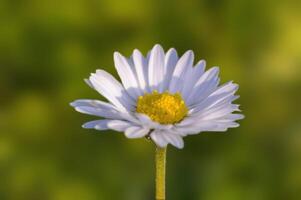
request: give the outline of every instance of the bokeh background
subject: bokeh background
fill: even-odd
[[[239,128],[230,130],[226,133],[205,133],[185,138],[185,148],[181,151],[170,146],[168,153],[167,198],[174,200],[301,200],[301,11],[301,2],[297,0],[278,1],[266,0],[208,0],[202,1],[192,0],[156,1],[146,0],[25,0],[0,0],[0,200],[154,200],[154,146],[146,140],[128,140],[122,134],[108,131],[100,132],[82,129],[80,124],[96,118],[76,113],[68,103],[79,98],[102,98],[82,81],[98,68],[102,68],[116,75],[113,65],[112,53],[117,50],[128,56],[135,47],[145,53],[156,43],[162,44],[165,50],[174,46],[181,54],[190,49],[194,50],[197,60],[206,58],[208,66],[220,65],[222,82],[233,80],[239,84],[241,98],[237,101],[246,116]]]

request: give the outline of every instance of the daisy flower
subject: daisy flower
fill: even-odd
[[[160,45],[155,45],[145,58],[139,50],[135,49],[129,59],[116,52],[114,54],[114,61],[117,72],[122,82],[120,82],[106,71],[99,69],[85,80],[87,84],[98,92],[109,101],[107,102],[97,100],[83,99],[77,100],[71,103],[75,110],[82,113],[99,117],[100,119],[83,124],[83,128],[100,130],[106,130],[111,129],[119,132],[123,132],[127,138],[141,138],[145,137],[149,138],[159,147],[163,148],[170,144],[178,148],[184,148],[183,137],[209,131],[212,132],[221,132],[225,131],[229,128],[237,127],[240,125],[235,121],[243,118],[242,114],[233,113],[239,110],[239,105],[232,103],[240,96],[234,95],[239,86],[231,81],[221,85],[219,85],[220,80],[218,75],[219,68],[215,67],[205,70],[206,61],[201,60],[194,65],[194,53],[190,50],[180,57],[178,57],[176,49],[172,48],[165,52]]]

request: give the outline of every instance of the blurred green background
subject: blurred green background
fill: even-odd
[[[81,98],[102,98],[82,81],[98,68],[102,68],[116,75],[113,65],[112,53],[117,50],[129,57],[134,48],[140,49],[144,54],[156,43],[162,44],[165,50],[174,46],[181,54],[189,49],[194,50],[197,60],[206,58],[208,66],[217,65],[221,67],[222,82],[233,80],[241,85],[238,93],[242,96],[238,101],[246,117],[239,128],[230,130],[226,133],[205,133],[185,138],[185,148],[180,150],[170,147],[168,151],[167,200],[301,200],[301,14],[301,2],[296,0],[281,1],[241,0],[222,1],[212,0],[201,1],[193,0],[159,1],[143,0],[107,0],[103,1],[91,0],[0,0],[0,200],[154,200],[154,146],[146,140],[128,140],[121,133],[103,132],[82,129],[80,124],[96,118],[75,112],[69,105],[71,101]]]

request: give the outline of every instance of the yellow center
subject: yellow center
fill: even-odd
[[[137,101],[137,107],[136,112],[145,114],[148,116],[154,121],[158,122],[162,124],[171,124],[176,123],[182,120],[186,115],[188,111],[184,101],[179,93],[173,94],[168,93],[170,92],[158,93],[156,90],[151,93],[147,93],[142,96],[139,96],[138,100]]]

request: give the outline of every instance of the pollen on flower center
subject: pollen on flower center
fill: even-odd
[[[188,111],[187,106],[186,106],[184,101],[181,96],[180,93],[170,94],[169,92],[159,93],[156,91],[151,92],[153,93],[147,93],[142,96],[139,96],[137,102],[137,106],[136,110],[138,113],[142,113],[147,115],[148,116],[154,121],[158,122],[162,124],[171,124],[176,123],[182,120],[186,115]]]

